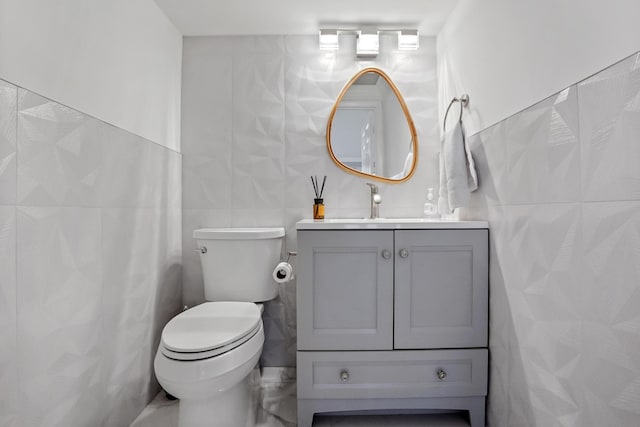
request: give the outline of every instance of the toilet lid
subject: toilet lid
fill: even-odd
[[[207,302],[185,311],[173,318],[164,328],[161,337],[163,347],[174,352],[184,353],[203,352],[226,346],[241,339],[256,330],[259,326],[261,318],[260,308],[255,304],[248,302]]]

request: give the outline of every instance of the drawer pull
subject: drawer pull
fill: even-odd
[[[346,370],[342,370],[340,373],[340,380],[343,382],[348,382],[349,380],[349,372]]]
[[[443,369],[441,368],[437,370],[437,375],[438,379],[442,381],[446,379],[447,375],[446,371]]]
[[[391,252],[388,250],[386,249],[382,251],[381,255],[383,259],[387,260],[391,258]]]
[[[409,251],[406,249],[401,249],[399,252],[399,256],[402,258],[407,258],[409,255]]]

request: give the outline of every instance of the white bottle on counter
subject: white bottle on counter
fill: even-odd
[[[427,193],[426,200],[424,204],[424,217],[430,219],[436,219],[440,217],[438,210],[437,204],[435,199],[434,190],[433,188],[428,188]]]

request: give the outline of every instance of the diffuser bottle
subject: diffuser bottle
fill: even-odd
[[[322,181],[322,185],[320,187],[319,183],[318,178],[313,176],[310,177],[311,179],[315,195],[313,207],[313,216],[314,220],[324,220],[325,215],[324,211],[325,209],[323,197],[323,194],[327,176],[325,175]]]
[[[324,218],[324,208],[325,210],[324,204],[324,200],[321,198],[316,198],[315,200],[314,198],[313,212],[313,216],[314,220],[323,220]]]

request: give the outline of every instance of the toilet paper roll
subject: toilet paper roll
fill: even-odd
[[[290,263],[284,262],[280,262],[274,269],[272,274],[274,280],[278,283],[285,283],[290,281],[293,277],[293,268]]]

